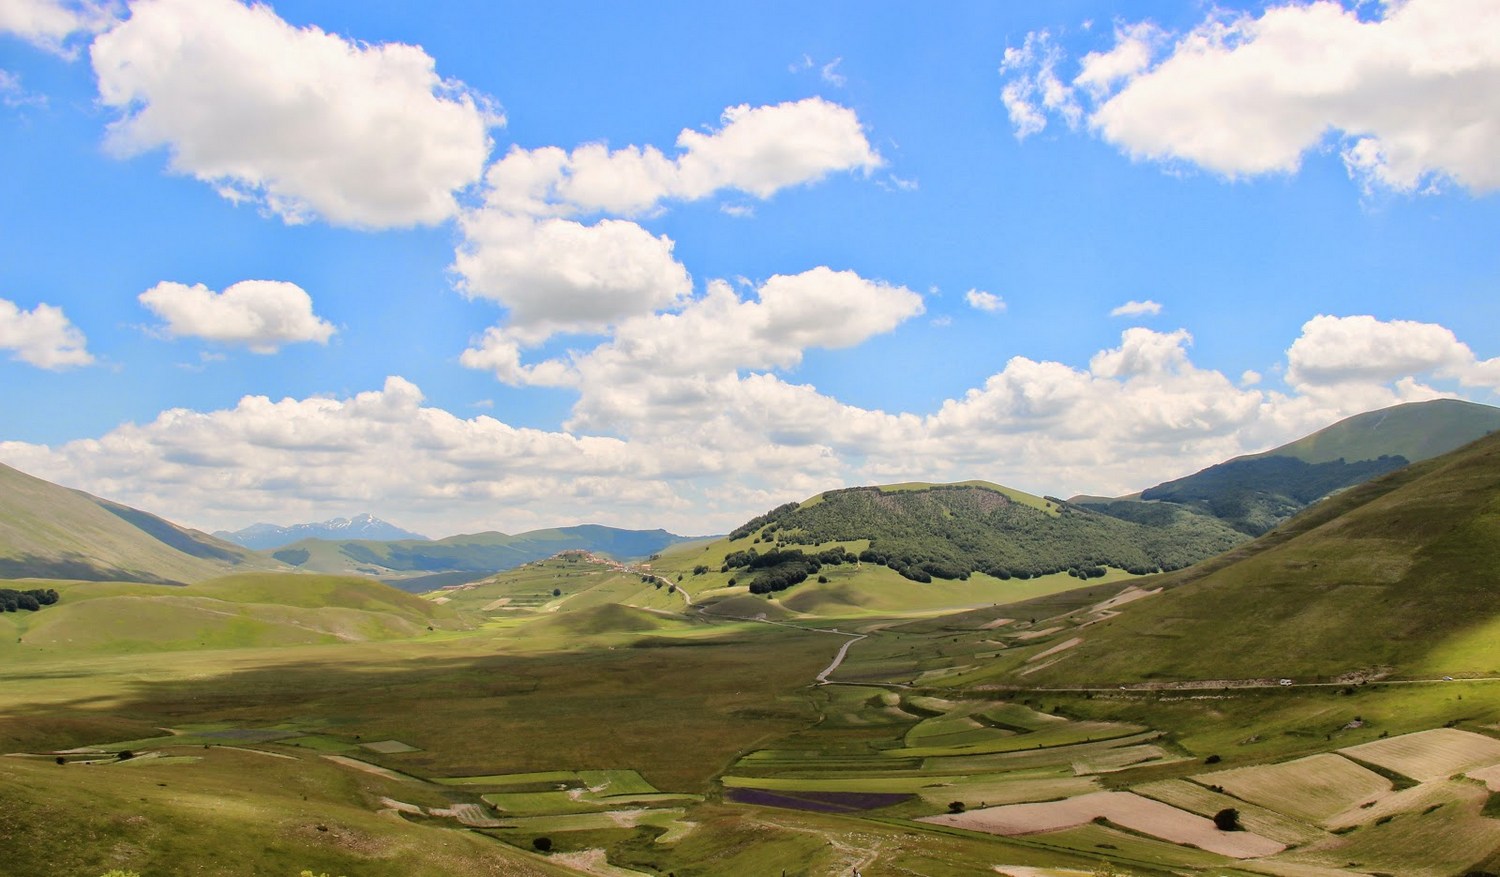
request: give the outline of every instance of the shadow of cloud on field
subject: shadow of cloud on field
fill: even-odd
[[[607,648],[523,655],[473,653],[435,657],[419,643],[378,646],[354,645],[244,653],[225,652],[224,672],[209,673],[196,663],[191,676],[121,679],[119,692],[14,710],[27,717],[122,718],[160,728],[215,721],[243,728],[281,728],[328,736],[352,745],[379,740],[396,739],[423,751],[394,754],[361,753],[362,758],[424,776],[463,776],[539,770],[636,768],[665,790],[697,792],[738,752],[768,735],[792,733],[816,721],[807,685],[828,658],[829,644],[818,638],[768,627],[748,634],[742,630],[691,649]],[[114,742],[68,736],[70,745]],[[62,748],[47,739],[37,739],[32,748]],[[482,650],[487,641],[477,638],[466,643]]]

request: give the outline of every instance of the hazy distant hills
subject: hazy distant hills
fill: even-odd
[[[184,528],[149,513],[47,482],[0,464],[0,578],[46,578],[174,583],[199,581],[239,570],[285,569],[279,562],[200,532]]]
[[[1321,498],[1405,466],[1454,450],[1500,428],[1500,409],[1454,399],[1400,405],[1351,417],[1301,439],[1263,453],[1237,458],[1144,490],[1138,496],[1117,498],[1075,497],[1073,502],[1129,521],[1160,514],[1150,506],[1169,503],[1218,519],[1251,536],[1262,534]]]
[[[515,535],[493,532],[452,536],[436,540],[400,540],[396,541],[304,539],[271,553],[276,560],[304,570],[332,573],[353,573],[380,577],[405,590],[426,590],[446,583],[471,580],[490,573],[506,570],[567,550],[576,549],[607,555],[621,560],[646,557],[689,539],[663,530],[626,530],[597,525],[585,525],[532,531]]]
[[[1144,582],[1167,591],[1123,607],[1118,616],[1089,627],[1055,665],[1032,670],[1026,684],[1057,682],[1332,675],[1365,668],[1394,668],[1399,672],[1500,672],[1500,595],[1494,575],[1500,567],[1500,436],[1495,434],[1449,454],[1422,462],[1327,499],[1252,543],[1188,570]]]
[[[282,526],[266,523],[258,523],[237,531],[216,531],[213,536],[255,550],[273,550],[309,538],[332,540],[367,540],[384,541],[405,540],[426,541],[428,537],[401,528],[364,512],[351,518],[336,518],[322,522]]]

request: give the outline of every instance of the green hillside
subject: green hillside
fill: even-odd
[[[186,586],[140,583],[61,581],[45,583],[59,593],[59,602],[38,612],[5,614],[0,654],[20,659],[54,656],[261,647],[385,640],[418,636],[430,630],[459,627],[457,616],[450,610],[367,579],[333,576],[258,573],[234,575]]]
[[[1059,501],[1016,498],[1019,493],[988,484],[974,482],[951,485],[903,485],[897,490],[869,487],[830,491],[807,503],[775,510],[753,535],[743,527],[730,542],[748,553],[759,545],[758,555],[767,555],[770,543],[809,545],[863,541],[869,545],[857,553],[860,562],[882,564],[913,580],[960,579],[981,572],[999,579],[1031,578],[1070,570],[1091,571],[1111,567],[1140,574],[1183,567],[1228,548],[1240,540],[1236,534],[1217,522],[1196,515],[1172,515],[1150,522],[1128,522]]]
[[[170,583],[199,581],[240,569],[268,569],[285,568],[274,560],[141,511],[38,479],[0,464],[0,579],[33,577]]]
[[[1056,637],[1082,636],[1053,665],[1031,672],[1027,682],[1278,677],[1329,677],[1360,670],[1406,674],[1500,674],[1500,611],[1495,582],[1500,566],[1500,436],[1490,436],[1458,451],[1407,468],[1329,499],[1255,542],[1188,570],[1145,582],[1166,592],[1123,608],[1119,615],[1079,631],[1061,631]]]
[[[1449,452],[1500,428],[1500,409],[1456,400],[1438,400],[1401,405],[1353,416],[1296,441],[1262,453],[1236,458],[1184,477],[1151,487],[1131,496],[1118,498],[1074,497],[1074,503],[1127,520],[1140,520],[1154,504],[1169,504],[1218,519],[1247,535],[1258,536],[1324,497],[1415,462]]]
[[[1452,399],[1441,399],[1424,402],[1403,404],[1353,416],[1303,438],[1252,457],[1292,457],[1314,465],[1342,459],[1349,462],[1375,459],[1382,456],[1401,456],[1414,463],[1429,459],[1456,449],[1500,429],[1500,408]]]

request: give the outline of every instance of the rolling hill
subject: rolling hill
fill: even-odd
[[[42,653],[80,655],[272,647],[408,639],[436,628],[449,629],[463,626],[451,610],[363,578],[279,573],[241,573],[188,585],[117,582],[60,581],[49,583],[61,595],[57,603],[36,613],[0,613],[0,653],[14,658],[35,657]]]
[[[47,482],[0,464],[0,580],[26,577],[171,583],[199,581],[239,570],[286,569],[280,562],[133,508]]]
[[[1247,535],[1260,535],[1323,497],[1407,465],[1449,452],[1500,428],[1500,408],[1449,399],[1399,405],[1350,417],[1308,436],[1269,451],[1228,460],[1188,476],[1151,487],[1134,496],[1117,498],[1075,497],[1073,502],[1125,520],[1138,520],[1157,513],[1148,504],[1169,504],[1222,520]]]
[[[1027,685],[1050,682],[1275,677],[1331,677],[1351,673],[1500,674],[1500,605],[1494,573],[1500,568],[1500,434],[1343,492],[1306,511],[1257,540],[1190,569],[1141,582],[1164,592],[1121,608],[1113,617],[1090,615],[1087,630],[1060,630],[1054,638],[1080,637],[1048,666],[1028,668]]]
[[[792,612],[814,617],[924,612],[1010,601],[1071,588],[1084,579],[1105,583],[1187,565],[1233,547],[1246,538],[1223,523],[1204,515],[1168,508],[1145,523],[1125,521],[1068,503],[974,480],[952,485],[913,483],[828,491],[801,503],[789,503],[749,521],[721,540],[672,547],[650,566],[713,604],[735,605],[732,615]],[[745,603],[746,594],[770,597],[755,610]]]

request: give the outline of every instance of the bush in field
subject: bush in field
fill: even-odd
[[[543,836],[534,838],[532,842],[533,847],[540,852],[547,853],[553,848],[553,841],[548,837]]]
[[[952,801],[948,806],[950,813],[956,814],[963,813],[967,807],[963,801]]]
[[[1221,831],[1238,831],[1243,830],[1239,820],[1239,814],[1236,808],[1224,808],[1216,813],[1213,818],[1216,828]]]

